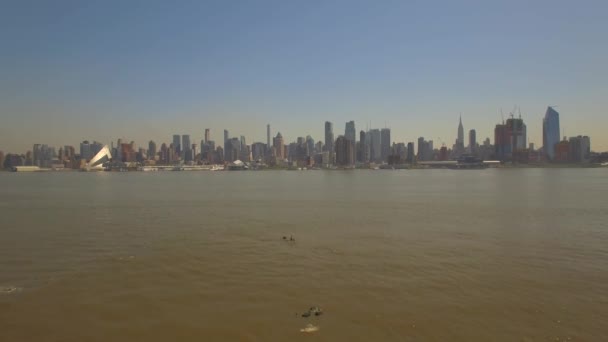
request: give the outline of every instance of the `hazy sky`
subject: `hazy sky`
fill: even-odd
[[[279,130],[288,142],[309,134],[316,140],[323,139],[324,120],[333,121],[336,136],[343,133],[346,120],[355,120],[357,131],[368,125],[392,128],[392,141],[413,141],[420,136],[451,146],[456,138],[458,117],[461,111],[465,132],[475,127],[478,139],[493,138],[494,125],[501,121],[500,108],[506,116],[517,104],[528,127],[529,141],[542,145],[541,121],[547,105],[556,105],[561,117],[561,127],[566,135],[590,134],[593,150],[608,150],[608,12],[608,1],[490,1],[313,1],[234,1],[230,0],[210,1],[52,1],[4,0],[0,2],[0,151],[25,152],[34,143],[76,146],[85,139],[107,143],[120,137],[147,146],[147,141],[170,142],[172,133],[187,134],[198,144],[206,127],[212,129],[212,138],[221,142],[224,127],[229,129],[231,136],[246,135],[248,143],[265,140],[265,125],[270,122],[274,136]]]

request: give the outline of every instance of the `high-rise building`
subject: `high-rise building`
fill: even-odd
[[[360,136],[359,140],[358,161],[362,163],[368,163],[370,159],[370,147],[369,140],[368,136],[365,131],[361,130],[359,134]]]
[[[281,160],[286,158],[284,143],[283,137],[282,136],[280,132],[278,132],[277,136],[274,138],[273,143],[273,147],[275,152],[275,156],[277,160]]]
[[[161,144],[159,160],[162,163],[169,164],[170,162],[170,160],[168,158],[168,148],[165,142]]]
[[[587,162],[590,160],[590,138],[587,136],[582,136],[578,136],[569,138],[569,151],[568,155],[570,161],[578,163]]]
[[[512,148],[510,140],[507,126],[503,123],[504,124],[497,124],[495,127],[494,136],[495,158],[498,160],[505,160],[511,153],[511,148]]]
[[[333,125],[331,122],[327,121],[325,123],[325,140],[324,151],[330,152],[329,153],[329,161],[330,165],[333,161],[334,151],[334,140]]]
[[[227,142],[229,138],[229,134],[228,130],[224,129],[224,143],[226,143]]]
[[[224,161],[229,162],[233,162],[239,159],[240,154],[241,144],[239,140],[239,138],[233,137],[235,138],[228,139],[225,144],[224,151]]]
[[[210,129],[206,128],[208,129],[205,129],[204,138],[204,143],[207,144],[210,140]],[[201,144],[201,148],[203,145],[204,144]]]
[[[370,158],[370,162],[378,163],[382,163],[382,153],[381,138],[381,134],[379,129],[370,129],[367,134],[369,137]],[[368,139],[367,135],[365,139]]]
[[[457,145],[464,147],[464,128],[463,128],[461,116],[459,118],[458,133]]]
[[[173,143],[172,141],[173,146],[173,150],[178,156],[181,152],[181,139],[180,135],[175,134],[174,136],[173,134]],[[119,142],[119,148],[121,144]]]
[[[350,140],[344,136],[340,135],[336,140],[335,150],[336,152],[336,165],[345,167],[349,167],[354,165],[354,155],[353,146]]]
[[[447,148],[446,146],[442,146],[439,150],[438,159],[440,161],[444,161],[448,160],[448,155]]]
[[[347,140],[351,142],[352,148],[353,146],[352,150],[355,151],[356,141],[356,135],[355,122],[351,120],[352,121],[346,122],[345,129],[345,135],[344,135]]]
[[[266,131],[267,135],[267,143],[266,143],[268,148],[270,148],[271,144],[271,133],[270,124],[267,124],[267,133]]]
[[[196,144],[192,144],[191,146],[190,153],[190,160],[192,161],[196,160],[197,150],[197,146]]]
[[[418,140],[417,161],[430,161],[434,159],[435,151],[434,153],[433,142],[432,140],[426,141],[423,137],[419,137]]]
[[[35,166],[40,166],[41,164],[41,155],[42,153],[41,144],[35,144],[33,145],[32,154],[32,164]]]
[[[250,148],[247,145],[245,136],[240,136],[240,150],[239,159],[244,162],[249,162],[251,158]]]
[[[5,156],[3,152],[4,151],[0,151],[0,168],[3,168],[4,166]]]
[[[315,145],[315,149],[317,153],[321,153],[323,152],[323,148],[324,146],[322,141],[317,141]]]
[[[254,161],[263,161],[265,158],[265,154],[267,147],[265,144],[260,142],[256,142],[251,145],[252,157]]]
[[[389,156],[391,152],[391,142],[390,129],[388,128],[385,128],[381,129],[381,154],[382,162],[387,162]]]
[[[408,142],[407,147],[407,162],[409,163],[413,163],[414,161],[414,143],[412,142]]]
[[[135,150],[135,144],[132,142],[128,144],[127,143],[123,143],[119,146],[120,154],[120,158],[122,162],[134,162],[136,161],[137,153]]]
[[[555,145],[560,142],[560,134],[559,113],[549,106],[546,111],[545,116],[543,120],[543,149],[546,156],[548,160],[553,161],[555,158]]]
[[[350,122],[346,122],[345,129],[345,138],[352,141],[356,141],[356,135],[355,122],[353,121],[348,121]]]
[[[469,132],[469,153],[471,154],[475,154],[476,152],[477,146],[476,135],[476,131],[475,129],[471,129]]]
[[[154,160],[156,156],[157,152],[156,147],[156,143],[152,140],[149,141],[148,152],[147,158],[150,160]]]
[[[191,152],[191,147],[190,136],[188,135],[182,135],[182,143],[181,148],[182,146],[182,152],[181,154],[183,159],[187,161],[191,161],[192,157],[190,156]]]
[[[86,140],[81,143],[80,144],[80,159],[88,161],[93,156],[91,153],[91,146],[89,142],[89,141]]]
[[[519,118],[509,118],[506,123],[509,132],[509,136],[512,147],[512,152],[515,152],[523,150],[527,148],[527,129],[523,119]]]
[[[314,156],[316,152],[315,149],[315,142],[313,138],[309,135],[308,134],[306,138],[307,152],[307,156]]]
[[[459,120],[459,122],[457,134],[457,138],[454,145],[453,146],[452,151],[452,155],[454,158],[458,158],[463,154],[467,152],[466,148],[465,150],[464,129],[462,123],[462,119],[460,115]]]

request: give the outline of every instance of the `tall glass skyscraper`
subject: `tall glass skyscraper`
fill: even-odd
[[[345,130],[345,138],[352,142],[354,144],[356,141],[356,134],[355,123],[354,121],[350,121],[346,123]]]
[[[555,145],[560,142],[560,134],[559,117],[559,113],[552,108],[553,107],[548,107],[545,116],[543,120],[543,146],[544,152],[547,158],[551,161],[555,159]]]
[[[329,152],[330,163],[334,162],[333,161],[334,145],[334,140],[333,125],[331,122],[327,121],[325,123],[325,141],[324,150],[328,152]]]
[[[388,128],[384,128],[382,129],[381,130],[381,154],[382,162],[387,162],[390,154],[391,144],[390,129]]]
[[[174,152],[178,153],[178,155],[181,151],[181,139],[180,135],[175,134],[174,136],[173,134],[173,146]],[[120,142],[118,148],[120,149]]]

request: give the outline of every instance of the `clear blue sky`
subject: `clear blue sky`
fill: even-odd
[[[608,150],[608,103],[608,1],[267,1],[51,1],[5,0],[0,2],[0,150],[24,153],[34,142],[55,145],[76,144],[85,139],[107,142],[120,137],[146,146],[149,139],[169,143],[171,133],[190,134],[197,143],[209,127],[216,142],[222,140],[222,129],[229,128],[231,136],[246,135],[248,142],[265,141],[265,124],[271,123],[273,135],[280,131],[288,142],[309,134],[322,140],[324,120],[334,121],[335,134],[343,134],[345,121],[355,120],[359,131],[370,122],[375,127],[390,126],[393,141],[414,141],[419,135],[451,146],[456,137],[458,116],[462,111],[465,131],[475,127],[479,141],[492,136],[494,125],[500,121],[500,107],[506,114],[516,105],[520,106],[531,142],[542,145],[541,120],[547,105],[557,105],[565,135],[590,134],[593,150]]]

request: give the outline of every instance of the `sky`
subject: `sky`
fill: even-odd
[[[145,146],[151,140],[170,143],[172,134],[190,134],[194,143],[202,139],[205,127],[211,129],[212,140],[222,141],[224,128],[233,136],[247,136],[247,143],[266,140],[266,124],[271,124],[273,136],[280,131],[287,143],[307,135],[322,141],[325,120],[333,122],[335,137],[344,133],[345,121],[355,120],[357,129],[390,127],[393,142],[415,141],[420,136],[451,147],[456,138],[458,119],[461,114],[465,131],[476,128],[478,141],[493,136],[494,126],[515,110],[526,122],[529,142],[542,146],[542,118],[549,104],[559,111],[563,136],[590,135],[593,151],[608,151],[608,81],[608,1],[517,0],[503,1],[356,1],[281,0],[277,1],[175,1],[1,0],[0,5],[0,151],[25,153],[35,143],[76,146],[85,139],[109,143],[119,138]]]

